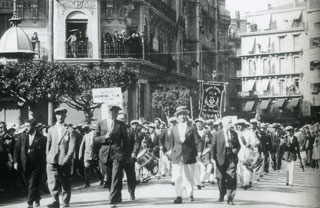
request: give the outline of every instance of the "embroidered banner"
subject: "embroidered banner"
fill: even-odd
[[[202,97],[201,101],[200,117],[207,119],[212,119],[221,118],[221,112],[223,104],[223,98],[225,90],[225,85],[219,83],[215,84],[210,84],[202,83]]]

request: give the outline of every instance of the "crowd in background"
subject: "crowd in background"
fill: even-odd
[[[294,151],[298,150],[297,155],[301,161],[301,166],[310,167],[315,169],[319,169],[320,161],[320,148],[319,144],[320,136],[320,127],[318,123],[312,125],[308,124],[300,128],[286,127],[279,123],[263,123],[253,119],[249,121],[242,119],[235,119],[233,123],[234,130],[238,133],[241,149],[239,153],[238,175],[240,175],[241,187],[246,190],[259,181],[264,174],[268,174],[269,170],[280,171],[283,160],[289,163],[298,159],[294,158],[289,159],[290,145],[293,137],[297,138],[298,146]],[[152,179],[159,179],[166,176],[171,176],[171,169],[170,158],[166,153],[169,151],[170,141],[167,141],[169,129],[177,123],[176,118],[172,117],[167,123],[158,118],[150,122],[146,121],[142,118],[128,122],[124,113],[120,112],[118,116],[120,120],[126,123],[129,132],[137,132],[140,147],[137,153],[136,172],[136,183],[145,183]],[[19,186],[24,186],[25,182],[19,173],[13,166],[15,145],[25,131],[25,125],[20,126],[0,122],[0,191],[9,195]],[[91,172],[95,172],[100,181],[100,185],[107,188],[108,184],[107,178],[103,174],[99,167],[99,147],[92,149],[91,161],[94,162],[89,164],[84,157],[87,152],[85,138],[92,138],[96,130],[96,125],[70,125],[76,137],[75,149],[73,158],[72,173],[73,177],[79,177],[84,178],[85,188],[90,187]],[[209,151],[212,135],[221,128],[221,122],[218,120],[205,120],[199,118],[194,120],[190,119],[188,122],[192,123],[197,131],[203,142],[203,146],[201,160],[197,162],[198,168],[195,180],[198,189],[204,188],[205,183],[215,184],[215,161],[210,159],[210,151]],[[143,161],[139,163],[139,157],[143,156],[146,152],[150,153],[151,158],[154,162],[150,167],[142,165]],[[46,138],[49,126],[38,123],[35,130],[41,134]],[[292,179],[288,179],[287,185],[292,185]],[[45,185],[45,174],[43,174],[43,180]]]

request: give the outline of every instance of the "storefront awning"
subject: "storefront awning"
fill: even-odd
[[[252,111],[255,104],[255,101],[247,101],[244,108],[244,111],[249,112],[247,111]]]
[[[265,79],[263,80],[262,80],[260,89],[263,91],[267,91],[268,89],[268,88],[270,81],[269,79]]]
[[[255,80],[247,80],[244,84],[242,91],[244,92],[248,92],[253,90],[255,82]]]
[[[288,106],[289,107],[290,107],[294,108],[298,106],[300,99],[301,98],[293,98]]]
[[[278,108],[282,108],[285,102],[285,99],[278,99],[276,103],[275,102],[275,107]]]
[[[265,110],[269,108],[268,107],[270,102],[270,100],[262,100],[260,104],[260,108],[261,110]]]

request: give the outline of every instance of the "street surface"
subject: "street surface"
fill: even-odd
[[[308,167],[304,173],[296,163],[294,178],[294,187],[285,186],[286,181],[284,168],[279,172],[272,171],[259,180],[258,184],[254,184],[252,188],[245,191],[242,189],[238,188],[234,202],[236,207],[272,208],[277,207],[320,207],[320,169],[316,170]],[[190,202],[187,197],[183,198],[183,204],[175,206],[172,202],[175,197],[175,192],[174,188],[170,183],[170,179],[166,177],[159,180],[154,178],[146,184],[138,184],[136,191],[136,201],[130,201],[126,183],[124,183],[124,187],[122,193],[123,203],[116,206],[120,207],[130,207],[135,208],[156,206],[157,207],[199,207],[203,208],[222,207],[229,207],[226,201],[222,203],[217,201],[219,194],[217,184],[214,185],[208,184],[201,190],[195,190],[194,197],[196,201]],[[81,207],[104,208],[109,207],[108,196],[108,190],[101,188],[98,183],[92,184],[91,188],[83,189],[83,185],[73,187],[72,197],[71,198],[70,207]],[[26,198],[21,197],[0,205],[9,208],[22,208],[26,207]],[[44,207],[51,202],[49,194],[43,196],[40,207]]]

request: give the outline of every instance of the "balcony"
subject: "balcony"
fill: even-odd
[[[237,54],[237,56],[246,58],[251,57],[267,57],[271,55],[272,56],[276,56],[274,55],[280,56],[278,55],[293,54],[302,54],[303,49],[294,49],[296,50],[280,51],[265,51],[257,52],[253,53],[252,51],[248,51],[248,53],[246,54]]]
[[[262,74],[245,74],[241,72],[243,71],[237,71],[237,77],[240,78],[267,78],[271,77],[269,78],[278,77],[283,77],[290,76],[299,77],[303,75],[303,73],[294,73],[296,72],[290,73],[281,73],[277,72],[271,73],[273,72]]]
[[[134,46],[129,44],[113,43],[112,42],[110,43],[104,42],[102,46],[102,58],[135,58],[142,59],[142,46],[140,45],[136,45]]]
[[[295,97],[301,97],[303,96],[301,92],[299,90],[295,92],[290,92],[287,90],[284,91],[279,93],[280,92],[262,91],[256,91],[242,92],[238,92],[238,96],[241,98],[278,98]]]
[[[88,41],[86,40],[82,41],[77,41],[70,44],[69,43],[65,43],[66,57],[67,58],[86,58],[90,57],[88,56],[90,49],[90,45]]]

